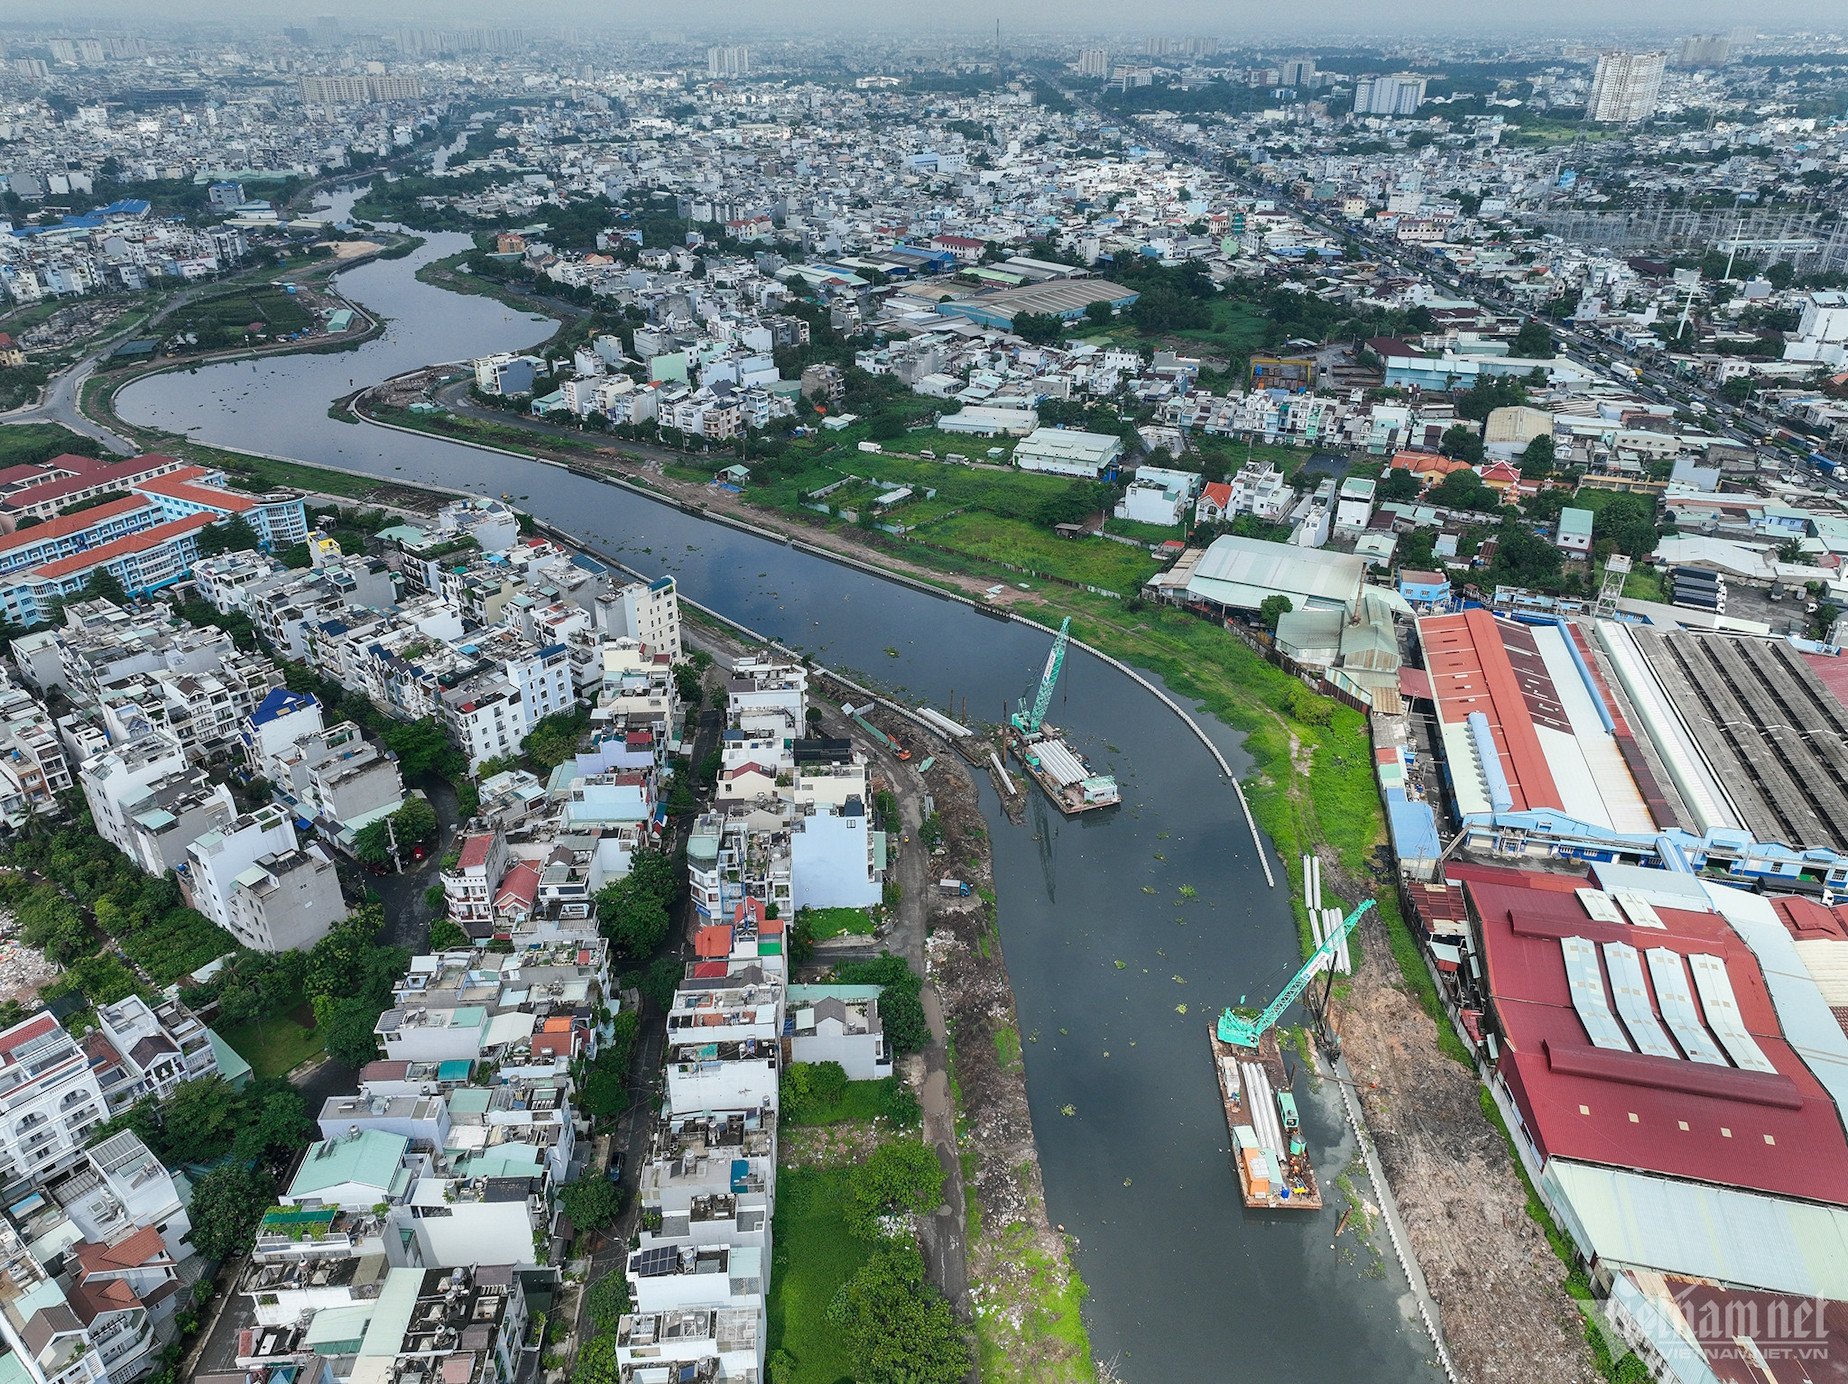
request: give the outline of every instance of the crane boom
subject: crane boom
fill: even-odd
[[[1011,720],[1015,728],[1025,735],[1035,735],[1041,730],[1046,712],[1050,709],[1053,692],[1062,669],[1069,640],[1070,617],[1066,617],[1062,623],[1044,668],[1030,713],[1024,696]]]
[[[1330,929],[1318,948],[1303,964],[1283,990],[1255,1021],[1246,1019],[1227,1008],[1218,1020],[1217,1035],[1220,1041],[1239,1047],[1255,1048],[1262,1037],[1296,1001],[1323,964],[1330,962],[1366,913],[1374,907],[1374,900],[1366,899],[1348,914],[1337,928]]]

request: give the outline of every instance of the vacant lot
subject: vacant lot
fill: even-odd
[[[1131,595],[1160,569],[1160,564],[1142,549],[1099,537],[1064,539],[1027,521],[974,512],[959,514],[925,527],[916,535],[919,539],[979,558],[1018,565],[1044,574]]]
[[[201,348],[240,344],[251,326],[260,324],[263,335],[276,338],[311,326],[313,318],[295,296],[268,285],[207,296],[176,311],[162,326],[170,335],[187,334],[195,335]]]
[[[851,1235],[841,1213],[851,1168],[784,1168],[779,1174],[773,1226],[774,1255],[768,1306],[769,1346],[787,1352],[796,1362],[789,1384],[831,1384],[853,1378],[856,1364],[842,1332],[828,1320],[827,1306],[853,1273],[869,1260],[874,1246]]]
[[[255,1021],[226,1030],[220,1035],[250,1065],[258,1078],[284,1075],[302,1062],[322,1054],[323,1046],[320,1036],[312,1027],[305,1027],[297,1014],[282,1014]]]

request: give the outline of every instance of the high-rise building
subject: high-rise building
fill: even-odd
[[[1109,55],[1107,50],[1100,48],[1088,48],[1081,51],[1077,63],[1077,76],[1089,78],[1102,78],[1109,75]]]
[[[1314,57],[1304,56],[1286,60],[1280,64],[1279,71],[1280,84],[1289,87],[1315,87],[1317,78],[1317,67]]]
[[[711,46],[707,51],[708,77],[712,79],[738,78],[750,76],[750,49],[744,45]]]
[[[1426,79],[1407,74],[1363,78],[1356,83],[1353,112],[1357,115],[1406,116],[1413,115],[1426,96]]]
[[[1594,122],[1628,124],[1648,119],[1655,114],[1668,55],[1661,51],[1638,53],[1607,51],[1598,57],[1587,105],[1587,119]]]
[[[414,76],[383,74],[363,75],[307,75],[299,79],[300,97],[305,104],[316,105],[357,104],[418,99],[422,93],[420,79]]]
[[[1679,44],[1676,61],[1679,66],[1693,68],[1721,68],[1730,61],[1732,43],[1728,36],[1716,34],[1700,34],[1686,37]]]

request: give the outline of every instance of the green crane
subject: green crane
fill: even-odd
[[[1221,1042],[1244,1048],[1256,1048],[1263,1034],[1276,1024],[1283,1014],[1301,995],[1320,966],[1326,961],[1330,963],[1364,915],[1374,907],[1374,901],[1368,898],[1348,914],[1336,928],[1330,930],[1314,953],[1306,960],[1291,980],[1256,1020],[1245,1019],[1229,1008],[1222,1013],[1217,1025],[1217,1035]]]
[[[1025,697],[1020,699],[1016,711],[1010,718],[1011,725],[1024,736],[1034,736],[1040,731],[1062,668],[1069,640],[1070,617],[1066,617],[1063,621],[1045,665],[1036,696],[1030,711]]]

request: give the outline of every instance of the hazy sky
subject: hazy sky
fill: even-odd
[[[1267,46],[1289,33],[1451,34],[1462,38],[1537,31],[1590,38],[1614,32],[1726,30],[1748,24],[1770,33],[1804,28],[1848,30],[1848,9],[1838,0],[1461,0],[1344,0],[1316,5],[1281,6],[1274,0],[1143,0],[1132,6],[1106,0],[947,0],[926,6],[885,0],[681,0],[671,5],[639,5],[626,0],[558,0],[539,6],[508,5],[502,0],[400,0],[385,8],[372,0],[162,0],[39,0],[31,19],[95,20],[120,24],[137,16],[293,23],[326,13],[374,25],[397,23],[491,22],[510,26],[572,24],[620,29],[671,26],[694,32],[842,29],[856,32],[987,29],[999,16],[1006,32],[1118,32],[1191,31],[1242,38]]]

